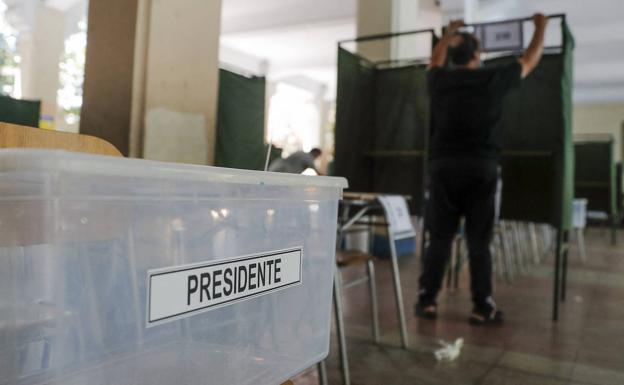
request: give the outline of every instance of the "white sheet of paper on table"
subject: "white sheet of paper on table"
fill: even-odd
[[[416,233],[412,223],[408,207],[405,198],[399,195],[382,195],[377,198],[382,205],[386,214],[386,217],[395,240],[415,237]]]

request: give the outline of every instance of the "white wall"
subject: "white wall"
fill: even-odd
[[[575,133],[584,134],[605,133],[612,134],[615,140],[614,156],[616,161],[622,160],[623,156],[622,147],[624,143],[622,143],[622,126],[624,122],[624,103],[615,103],[611,104],[599,104],[575,105],[573,112],[573,129]]]

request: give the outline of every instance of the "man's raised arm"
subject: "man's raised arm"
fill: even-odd
[[[548,17],[540,13],[538,13],[533,16],[533,20],[535,25],[535,30],[531,41],[529,45],[522,56],[519,61],[522,66],[522,78],[527,77],[537,66],[543,54],[545,29],[548,23]]]
[[[464,22],[461,20],[455,20],[450,22],[448,27],[443,37],[439,40],[434,49],[428,68],[429,69],[436,67],[441,67],[445,65],[449,45],[450,45],[455,33],[460,27],[464,26]]]

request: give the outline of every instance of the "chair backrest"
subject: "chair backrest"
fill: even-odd
[[[16,125],[5,123],[0,123],[0,148],[29,148],[52,149],[65,150],[69,151],[114,156],[124,156],[113,145],[102,139],[85,135],[61,132]]]

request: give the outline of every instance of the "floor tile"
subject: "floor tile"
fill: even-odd
[[[589,384],[602,385],[615,385],[624,384],[624,371],[600,368],[600,367],[581,364],[576,364],[572,373],[572,380],[575,381],[584,382]]]
[[[564,361],[536,355],[516,352],[507,352],[499,359],[498,364],[499,366],[511,369],[547,376],[554,377],[566,380],[571,377],[574,361]]]
[[[550,377],[543,376],[532,373],[523,372],[504,368],[496,367],[490,371],[479,385],[567,385],[567,381]]]

